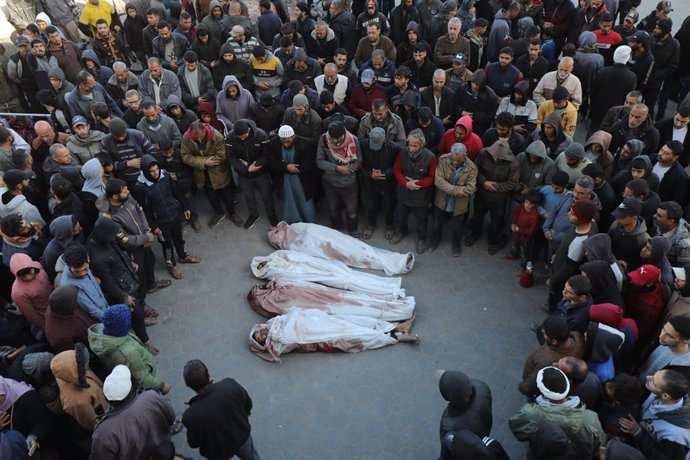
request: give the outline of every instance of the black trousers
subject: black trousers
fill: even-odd
[[[185,243],[183,236],[183,222],[180,218],[179,220],[170,224],[162,225],[159,224],[163,239],[161,243],[167,266],[176,266],[175,251],[179,259],[186,258]]]
[[[394,182],[392,185],[385,183],[387,181],[375,181],[371,179],[362,179],[362,191],[364,206],[367,213],[368,226],[376,227],[378,213],[383,209],[385,222],[387,226],[392,226],[394,222],[394,216],[396,205],[396,187]]]
[[[235,213],[234,206],[234,193],[231,186],[229,185],[220,189],[214,189],[209,185],[205,185],[203,187],[213,211],[217,215],[224,213],[222,204],[224,204],[228,215],[231,215]]]
[[[242,176],[238,176],[238,183],[245,198],[250,216],[258,216],[259,212],[255,195],[258,192],[264,204],[268,217],[276,217],[272,193],[272,186],[269,174],[263,174],[259,176],[251,178]]]
[[[467,217],[467,214],[463,214],[455,215],[451,212],[447,212],[434,205],[433,210],[432,239],[436,245],[440,242],[442,235],[443,227],[449,220],[451,221],[452,235],[452,240],[454,244],[458,244],[462,237],[465,221]]]
[[[345,207],[347,222],[347,228],[349,232],[353,232],[357,230],[358,219],[357,210],[358,202],[357,185],[355,184],[349,187],[336,187],[323,180],[324,191],[328,202],[331,224],[334,229],[339,229],[342,225],[341,211],[343,206]]]
[[[413,214],[416,220],[417,238],[422,241],[426,240],[427,229],[429,213],[429,205],[417,206],[412,206],[406,205],[402,202],[398,202],[396,207],[395,218],[397,232],[406,235],[408,232],[408,223],[409,215]]]
[[[471,223],[472,236],[476,239],[481,235],[486,214],[489,213],[490,219],[489,225],[487,231],[487,236],[488,244],[498,244],[500,236],[504,228],[504,223],[508,202],[506,198],[498,201],[489,201],[477,193],[474,201],[475,207],[474,212],[474,216]]]

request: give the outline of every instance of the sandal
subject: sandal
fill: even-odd
[[[177,419],[173,422],[173,423],[171,427],[171,435],[175,435],[179,433],[183,430],[184,426],[181,420]]]
[[[154,286],[147,289],[147,293],[150,294],[154,293],[161,289],[167,288],[168,287],[172,284],[171,280],[167,279],[163,279],[165,280],[157,280],[154,285]]]
[[[365,240],[366,240],[370,239],[373,234],[375,230],[375,227],[370,225],[365,228],[362,234],[362,238]]]
[[[394,230],[392,226],[388,225],[387,225],[384,232],[384,238],[388,240],[390,240],[392,237],[394,233]]]
[[[149,305],[147,303],[144,307],[144,311],[145,317],[147,317],[158,318],[159,314],[157,310]]]
[[[187,255],[187,256],[178,260],[178,262],[185,264],[197,264],[201,262],[201,258],[197,256],[189,255]]]
[[[182,271],[176,265],[174,266],[169,266],[168,270],[171,276],[175,279],[179,280],[184,278],[184,275]]]
[[[144,320],[145,326],[152,326],[157,324],[158,323],[158,319],[154,317],[145,317]]]
[[[154,356],[159,354],[160,352],[160,348],[154,345],[149,342],[150,343],[145,344],[148,351]]]

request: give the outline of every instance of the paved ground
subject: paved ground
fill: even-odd
[[[516,459],[523,449],[512,437],[505,421],[524,401],[516,389],[525,355],[537,345],[528,327],[543,317],[538,305],[546,298],[545,288],[522,289],[518,286],[514,265],[487,254],[484,240],[465,250],[459,260],[451,257],[448,241],[433,254],[419,256],[414,270],[404,277],[403,285],[417,300],[417,321],[412,331],[423,338],[419,347],[404,344],[356,354],[295,354],[285,356],[281,364],[263,362],[248,350],[248,334],[252,325],[263,320],[247,304],[245,295],[256,281],[248,268],[251,257],[272,252],[266,238],[268,219],[262,218],[251,231],[240,230],[226,220],[214,230],[206,229],[199,235],[186,231],[189,251],[205,258],[201,265],[183,267],[187,278],[151,297],[151,301],[167,319],[149,329],[153,340],[163,348],[158,360],[162,377],[174,387],[169,396],[179,414],[193,393],[183,385],[181,370],[187,360],[194,358],[204,359],[216,380],[230,375],[246,387],[254,401],[252,421],[255,444],[265,459],[363,458],[432,459],[438,454],[438,425],[445,403],[433,381],[435,369],[460,369],[489,383],[494,395],[494,434]],[[184,433],[175,438],[183,454],[199,456],[187,447]],[[400,250],[413,250],[414,238],[410,237],[399,245]],[[375,235],[371,243],[391,248],[379,233]]]

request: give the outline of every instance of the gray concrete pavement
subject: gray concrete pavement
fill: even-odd
[[[180,371],[188,359],[200,358],[208,364],[213,378],[233,377],[246,387],[254,401],[252,420],[254,442],[264,459],[433,459],[439,454],[438,426],[445,403],[432,379],[435,369],[461,369],[473,377],[486,380],[493,392],[494,435],[516,459],[524,448],[514,440],[507,427],[506,419],[520,408],[525,399],[516,390],[525,358],[537,345],[529,326],[545,317],[538,306],[546,299],[545,287],[520,288],[515,273],[518,265],[487,254],[484,240],[465,250],[460,258],[451,258],[448,240],[434,254],[419,255],[414,270],[403,278],[403,286],[417,299],[417,320],[412,332],[423,338],[420,347],[403,344],[357,354],[286,354],[281,364],[264,362],[247,349],[250,326],[264,320],[247,305],[246,293],[257,280],[252,277],[248,264],[253,256],[272,252],[266,238],[268,223],[264,216],[249,232],[235,227],[226,219],[218,228],[195,234],[188,228],[185,233],[190,253],[204,257],[202,264],[182,267],[186,278],[150,297],[150,302],[160,310],[163,322],[149,329],[152,340],[163,348],[158,360],[162,377],[174,387],[169,397],[180,415],[193,392],[184,387]],[[371,241],[373,245],[414,251],[414,238],[409,237],[394,248],[378,232]],[[182,453],[200,458],[187,447],[184,432],[174,439]]]

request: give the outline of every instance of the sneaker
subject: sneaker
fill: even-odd
[[[234,213],[229,216],[229,217],[233,224],[239,227],[243,226],[243,220],[240,216],[235,213]]]
[[[208,224],[209,228],[213,229],[214,228],[216,227],[225,219],[226,215],[224,214],[217,214],[213,217],[212,217]]]
[[[251,229],[258,220],[259,220],[260,216],[258,215],[253,215],[255,216],[250,215],[244,224],[244,229]]]

